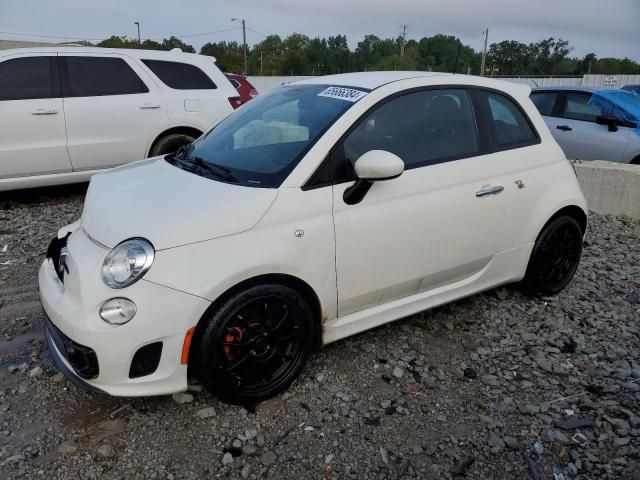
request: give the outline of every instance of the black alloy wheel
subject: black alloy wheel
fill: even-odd
[[[199,342],[199,368],[201,380],[207,390],[227,401],[240,404],[255,403],[269,398],[286,389],[302,370],[314,345],[314,330],[312,310],[298,292],[289,287],[274,284],[255,286],[233,296],[205,320],[206,324]]]
[[[542,296],[555,295],[564,289],[571,280],[579,266],[583,244],[583,231],[575,218],[567,216],[561,216],[546,224],[535,243],[522,284],[526,292],[535,296]]]

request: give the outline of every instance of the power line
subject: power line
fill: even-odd
[[[101,41],[110,38],[110,36],[104,37],[67,36],[52,35],[44,34],[39,34],[20,32],[0,31],[0,34],[4,34],[40,38],[44,38],[68,40],[82,40]],[[217,34],[240,29],[242,27],[235,27],[219,30],[199,33],[179,34],[171,34],[164,37],[149,37],[148,40],[161,40],[173,36],[181,38],[187,38]],[[258,31],[253,33],[259,33]]]
[[[246,29],[254,33],[264,37],[266,38],[269,35],[264,34],[253,29],[248,27],[246,27]]]

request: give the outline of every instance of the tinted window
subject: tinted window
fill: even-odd
[[[217,88],[213,81],[200,69],[193,65],[177,62],[153,60],[141,60],[161,81],[171,88],[184,90],[199,89],[213,89]]]
[[[577,93],[573,92],[566,94],[566,104],[564,117],[570,119],[595,122],[597,117],[602,113],[601,108],[596,102],[592,102],[592,94]]]
[[[537,142],[537,136],[521,110],[512,100],[500,94],[481,91],[478,94],[480,100],[485,102],[485,107],[488,108],[489,120],[489,128],[497,147],[521,146],[531,144]]]
[[[49,98],[53,97],[52,72],[52,65],[49,57],[28,57],[8,60],[0,63],[0,100],[13,100],[28,99]]]
[[[552,116],[553,112],[554,105],[558,94],[557,92],[533,92],[530,97],[532,101],[542,115],[548,116]]]
[[[384,150],[394,153],[404,161],[407,168],[439,163],[447,160],[470,156],[478,152],[478,143],[473,113],[468,95],[466,90],[428,90],[400,96],[385,103],[366,116],[344,141],[338,154],[344,158],[337,160],[339,164],[336,178],[353,178],[353,166],[358,158],[368,151],[376,149]]]
[[[66,97],[81,97],[115,95],[146,93],[148,88],[133,70],[123,59],[110,57],[86,57],[71,56],[63,58],[66,63],[67,69],[67,75],[63,84],[63,92]]]

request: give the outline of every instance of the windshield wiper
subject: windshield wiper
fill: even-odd
[[[226,167],[204,161],[201,157],[191,157],[185,160],[189,162],[194,164],[218,177],[230,182],[237,182],[237,179],[231,174],[231,170]]]
[[[165,158],[168,162],[173,164],[174,163],[178,160],[184,158],[188,145],[188,144],[184,145],[181,145],[178,149],[178,150],[165,156]]]

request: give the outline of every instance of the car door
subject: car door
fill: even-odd
[[[592,101],[593,94],[589,92],[568,91],[563,96],[561,117],[558,121],[554,131],[558,142],[569,159],[590,160],[605,160],[617,162],[621,162],[629,136],[630,129],[626,127],[619,127],[615,132],[609,131],[608,126],[596,123],[597,117],[603,113],[599,103]]]
[[[491,156],[481,154],[487,148],[486,139],[479,138],[468,90],[458,87],[440,89],[428,89],[399,96],[383,103],[366,114],[335,149],[331,158],[334,168],[333,209],[335,230],[338,307],[340,316],[464,279],[483,269],[501,247],[500,231],[505,219],[506,207],[501,178],[494,176]],[[354,205],[345,204],[343,196],[354,180],[353,165],[358,157],[370,150],[386,150],[399,156],[405,162],[405,171],[399,178],[374,183],[362,201]]]
[[[110,167],[145,158],[151,142],[168,124],[165,104],[158,87],[140,67],[126,56],[113,54],[93,55],[64,53],[60,55],[62,72],[64,101],[68,139],[68,151],[75,171],[100,169]]]
[[[0,178],[71,172],[71,165],[66,146],[66,134],[63,105],[60,93],[60,85],[55,53],[27,53],[0,58],[0,117],[3,121],[0,130]]]

